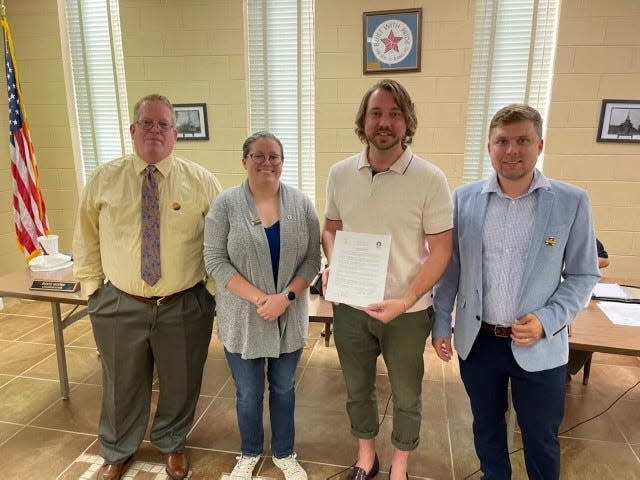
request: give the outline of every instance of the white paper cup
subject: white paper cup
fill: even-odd
[[[43,254],[47,255],[51,255],[59,253],[58,246],[58,235],[50,235],[46,236],[42,236],[36,237],[43,251]]]

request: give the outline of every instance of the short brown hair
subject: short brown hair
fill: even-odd
[[[376,90],[381,89],[390,92],[404,115],[407,128],[406,134],[403,140],[403,145],[410,144],[417,128],[417,116],[415,111],[415,107],[410,96],[406,90],[399,82],[389,79],[383,79],[374,85],[367,91],[362,99],[355,121],[356,126],[355,131],[362,143],[366,143],[367,141],[364,129],[365,118],[367,111],[368,102],[371,96]]]
[[[247,157],[250,153],[251,145],[257,141],[264,138],[270,139],[276,142],[280,149],[280,155],[282,156],[282,160],[284,160],[283,146],[280,140],[273,134],[267,131],[258,131],[249,136],[244,142],[242,147],[243,153],[243,159]]]
[[[175,126],[176,122],[176,116],[174,108],[172,104],[169,99],[165,96],[159,94],[153,93],[154,94],[149,94],[139,99],[136,103],[134,107],[133,116],[133,123],[139,120],[138,119],[139,112],[142,106],[146,102],[161,102],[168,106],[171,112],[172,122]]]
[[[536,129],[539,138],[542,138],[543,121],[539,112],[531,106],[524,104],[511,104],[502,108],[495,113],[491,121],[488,136],[490,137],[493,130],[498,127],[522,121],[531,121]]]

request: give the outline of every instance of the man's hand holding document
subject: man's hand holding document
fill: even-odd
[[[331,267],[325,298],[336,303],[344,303],[354,306],[363,307],[382,301],[384,297],[385,286],[391,242],[391,236],[364,233],[348,232],[340,230],[336,232],[335,243],[333,249]]]

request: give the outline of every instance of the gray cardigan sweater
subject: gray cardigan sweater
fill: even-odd
[[[311,282],[320,269],[320,236],[318,219],[313,206],[308,197],[296,189],[280,183],[280,256],[278,276],[278,284],[274,285],[269,246],[263,225],[253,222],[259,218],[246,179],[241,184],[225,191],[217,197],[205,220],[204,249],[205,270],[216,280],[216,317],[218,321],[218,336],[228,351],[241,354],[244,359],[267,357],[278,357],[282,353],[290,353],[303,347],[308,329],[308,289],[301,293],[289,306],[280,318],[280,322],[269,322],[260,317],[254,304],[235,295],[225,287],[234,274],[238,273],[255,286],[268,294],[282,292],[294,276],[298,275]]]

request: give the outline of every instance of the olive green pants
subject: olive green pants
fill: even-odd
[[[369,316],[364,312],[344,304],[334,305],[334,325],[335,341],[348,393],[346,408],[350,419],[352,434],[358,438],[367,439],[375,438],[379,429],[379,420],[375,390],[377,358],[381,353],[386,364],[393,397],[393,422],[392,443],[397,449],[405,451],[413,450],[418,446],[421,420],[421,394],[424,371],[423,351],[433,323],[433,309],[403,314],[387,324],[381,322]]]

